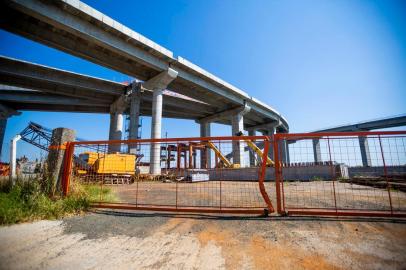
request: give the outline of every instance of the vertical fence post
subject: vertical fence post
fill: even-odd
[[[379,135],[378,134],[378,138],[380,146],[380,147],[382,158],[384,170],[384,173],[387,186],[388,195],[389,199],[390,207],[391,214],[393,214],[392,198],[391,197],[390,185],[388,179],[386,163],[385,161],[383,149],[381,140],[381,136]]]
[[[180,147],[179,142],[176,144],[177,148],[177,170],[179,176],[180,164],[180,149],[179,151]],[[178,181],[175,181],[175,190],[176,188],[175,195],[175,207],[177,210],[178,206]]]
[[[335,187],[336,175],[334,167],[332,160],[331,149],[330,144],[330,140],[328,136],[327,138],[329,154],[329,157],[331,170],[333,186],[333,190],[334,204],[336,213],[338,212],[336,198],[336,192]]]
[[[111,142],[110,142],[104,147],[103,160],[103,170],[105,170],[106,162],[106,156],[107,154],[106,150],[111,147]],[[99,197],[101,202],[103,199],[102,195],[103,193],[103,188],[105,177],[106,174],[102,174],[101,178],[100,189],[100,195]]]
[[[70,182],[71,171],[72,165],[72,161],[74,149],[74,144],[68,142],[66,146],[65,155],[64,166],[63,170],[62,183],[62,191],[64,196],[67,196],[69,192]]]
[[[66,146],[67,142],[71,142],[75,140],[75,131],[70,129],[64,128],[57,128],[52,131],[52,135],[49,147],[49,151],[47,161],[48,167],[47,180],[51,186],[52,190],[51,191],[53,195],[56,191],[60,192],[62,188],[62,177],[64,161]]]
[[[264,151],[262,157],[262,161],[261,168],[259,176],[259,182],[258,180],[259,187],[261,194],[267,205],[269,212],[272,213],[274,212],[274,209],[265,188],[264,183],[264,179],[266,174],[266,170],[268,154],[270,143],[269,137],[267,137],[264,142]]]
[[[181,164],[181,156],[180,145],[181,144],[177,143],[177,171],[179,176]]]
[[[282,184],[281,177],[281,168],[279,158],[279,135],[274,133],[273,138],[273,148],[274,154],[273,152],[274,160],[274,164],[275,184],[276,191],[277,209],[277,213],[281,215],[283,214],[284,210],[282,212],[281,193],[281,182]]]
[[[220,211],[222,208],[222,183],[223,175],[223,171],[219,165],[220,171],[220,192],[219,190],[220,194]],[[221,142],[219,139],[218,143],[218,147],[220,152],[221,152]],[[218,164],[217,160],[218,156],[216,152],[216,164]]]

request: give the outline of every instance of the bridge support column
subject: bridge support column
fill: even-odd
[[[269,146],[268,155],[268,157],[272,160],[274,160],[274,155],[273,150],[274,152],[273,141],[273,135],[275,134],[276,128],[277,127],[271,126],[266,130],[265,130],[262,132],[264,136],[267,136],[271,137],[272,140]],[[280,150],[279,153],[282,153]],[[282,157],[279,158],[282,159]]]
[[[21,114],[21,112],[19,112],[2,104],[0,104],[0,161],[2,161],[3,160],[2,151],[3,144],[8,118],[15,115],[16,116]]]
[[[121,140],[122,136],[123,128],[123,113],[119,111],[114,111],[116,112],[110,112],[110,127],[109,140]],[[108,147],[108,152],[111,153],[120,152],[121,146],[120,144],[109,144]]]
[[[256,166],[256,163],[255,154],[252,149],[249,148],[249,153],[250,167],[252,167]],[[249,130],[248,131],[248,135],[251,136],[255,136],[255,130],[251,130],[253,129]],[[261,156],[260,158],[262,158]]]
[[[168,67],[168,70],[161,72],[161,73],[145,82],[144,81],[143,87],[153,91],[152,110],[151,133],[151,139],[161,139],[162,110],[163,98],[163,91],[177,76],[178,72]],[[161,173],[160,155],[160,151],[161,143],[152,143],[150,153],[150,174],[157,175]]]
[[[153,92],[152,111],[151,136],[152,139],[157,139],[161,138],[162,111],[162,101],[163,99],[162,94],[163,90],[156,90]],[[153,143],[151,146],[151,154],[150,169],[150,173],[156,175],[161,173],[160,158],[160,151],[161,143]]]
[[[313,145],[313,149],[314,161],[315,163],[322,162],[321,152],[320,143],[320,139],[313,139],[312,141]]]
[[[240,167],[244,167],[244,147],[242,142],[240,141],[233,141],[232,146],[233,160],[233,164],[240,164]],[[243,114],[239,113],[233,116],[232,117],[232,135],[235,136],[239,133],[244,131],[243,120]]]
[[[289,145],[286,140],[282,140],[280,144],[281,149],[280,154],[281,152],[281,158],[282,162],[286,164],[290,163],[289,149]]]
[[[232,131],[232,136],[236,136],[241,133],[243,134],[244,130],[244,115],[250,111],[252,107],[248,106],[244,101],[244,106],[235,113],[231,115]],[[232,145],[233,163],[234,164],[239,164],[241,168],[242,167],[245,167],[244,156],[244,150],[245,152],[244,146],[245,144],[241,141],[233,141]]]
[[[290,155],[289,148],[289,144],[286,140],[285,145],[286,143],[286,149],[285,147],[286,151],[286,164],[289,164],[290,162]]]
[[[139,88],[137,84],[133,83],[132,88],[132,92],[130,96],[130,111],[129,132],[129,139],[139,139],[139,130],[140,124],[139,126],[140,110],[141,94]],[[136,154],[137,150],[137,144],[130,144],[129,147],[129,153]]]
[[[120,140],[122,139],[123,127],[123,113],[126,108],[127,105],[124,99],[124,96],[122,96],[116,100],[110,107],[110,123],[109,140]],[[109,153],[113,153],[120,152],[121,148],[121,144],[109,144],[108,147],[108,151]]]
[[[0,120],[0,160],[3,160],[2,151],[3,144],[5,132],[6,131],[7,121],[8,118],[6,117],[1,117]]]
[[[360,151],[361,153],[362,163],[364,167],[370,167],[372,166],[370,154],[367,138],[364,136],[359,136]]]
[[[201,150],[201,158],[200,162],[201,168],[211,168],[211,152],[209,148],[205,148],[207,149]],[[210,137],[211,135],[211,129],[210,122],[201,122],[200,125],[200,137]]]

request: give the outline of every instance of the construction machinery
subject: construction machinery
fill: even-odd
[[[216,155],[220,160],[221,165],[225,167],[226,168],[240,168],[240,164],[232,163],[221,152],[212,142],[208,141],[207,146],[214,151]],[[256,153],[260,160],[263,156],[263,151],[251,140],[247,139],[243,139],[243,140],[247,145],[250,148]],[[274,162],[272,160],[268,155],[266,158],[266,166],[274,166]],[[241,136],[242,134],[238,133],[237,136]]]
[[[248,147],[249,147],[257,154],[260,159],[262,159],[263,155],[263,151],[251,140],[249,139],[245,139],[244,137],[244,142],[247,143]],[[272,159],[268,156],[266,158],[266,166],[274,166],[274,163]],[[240,130],[240,132],[236,133],[236,136],[243,136],[243,134]]]
[[[232,163],[220,150],[212,141],[207,141],[202,143],[194,143],[173,145],[163,146],[161,148],[161,161],[166,161],[166,168],[170,170],[170,165],[171,161],[175,161],[175,155],[172,154],[172,152],[177,152],[177,169],[179,170],[181,167],[181,159],[184,159],[183,165],[184,169],[196,169],[196,150],[205,151],[205,149],[210,149],[214,151],[216,159],[216,167],[221,167],[235,169],[242,167],[237,163]],[[263,151],[251,140],[247,139],[243,139],[243,140],[251,150],[255,152],[259,159],[263,159]],[[266,166],[273,166],[274,162],[267,155],[266,160]],[[205,164],[201,164],[201,168],[205,168]],[[187,160],[189,156],[189,163]]]
[[[248,139],[244,139],[244,140],[247,144],[253,151],[257,153],[257,154],[262,160],[263,154],[263,152],[255,143]],[[274,166],[274,162],[267,156],[266,161],[266,165],[269,166]]]
[[[209,141],[205,144],[207,144],[207,146],[215,152],[217,158],[218,157],[220,160],[222,165],[227,168],[240,168],[240,164],[234,164],[229,161],[221,152],[212,142]]]
[[[106,183],[116,184],[123,183],[121,184],[127,183],[128,184],[133,181],[136,170],[136,155],[130,154],[124,154],[116,153],[106,154],[94,152],[86,152],[79,154],[79,158],[82,162],[86,164],[85,168],[81,166],[78,166],[76,172],[78,176],[87,182],[91,181],[93,182],[102,181]]]
[[[136,165],[136,161],[140,159],[143,155],[123,154],[106,154],[88,151],[80,154],[79,156],[73,155],[74,164],[76,169],[76,175],[88,182],[92,182],[102,180],[105,182],[116,183],[130,183],[132,180],[135,173]],[[51,143],[52,130],[33,122],[29,122],[28,126],[20,133],[21,139],[47,152]],[[97,145],[89,148],[89,150],[98,151]],[[82,141],[84,139],[76,138],[77,141]],[[1,166],[5,168],[7,166]]]

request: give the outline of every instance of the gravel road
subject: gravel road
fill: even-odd
[[[96,211],[82,216],[77,216],[55,221],[41,221],[0,228],[0,269],[196,269],[406,269],[406,221],[395,221],[378,219],[284,218],[266,218],[220,217],[196,215],[173,215],[133,212]]]

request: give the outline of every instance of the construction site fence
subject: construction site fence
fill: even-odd
[[[171,211],[180,211],[232,213],[255,213],[274,212],[270,197],[271,187],[266,188],[264,182],[266,166],[269,166],[268,151],[271,141],[270,137],[260,136],[251,137],[221,137],[115,141],[77,142],[68,144],[63,181],[64,192],[67,194],[76,181],[85,185],[98,195],[94,198],[94,205],[100,207]],[[263,152],[248,150],[248,143],[262,144],[265,148]]]
[[[277,161],[275,165],[276,181],[276,188],[278,195],[277,212],[283,215],[325,215],[348,216],[389,216],[406,217],[406,132],[401,132],[339,132],[295,134],[278,134],[274,135],[275,155],[275,160],[278,161],[284,149],[288,149],[289,163],[281,165]]]
[[[406,217],[406,131],[395,132],[333,132],[329,133],[277,134],[273,136],[246,136],[105,141],[77,142],[68,143],[66,148],[63,175],[63,190],[66,195],[79,182],[92,196],[93,206],[101,208],[136,209],[142,210],[219,213],[262,214],[276,213],[284,215],[377,216]]]

